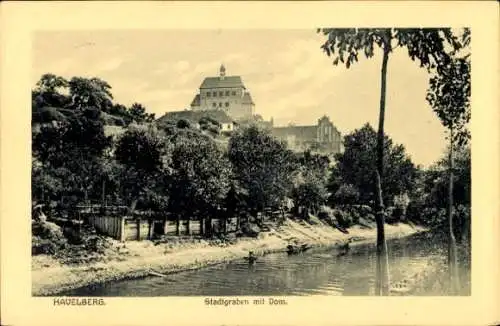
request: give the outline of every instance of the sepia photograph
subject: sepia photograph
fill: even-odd
[[[212,1],[90,1],[52,2],[3,2],[1,6],[0,103],[1,325],[252,325],[497,325],[499,296],[500,181],[500,115],[498,97],[498,4],[492,2],[438,1]]]
[[[32,288],[34,296],[230,296],[234,295],[463,296],[470,295],[470,219],[471,159],[469,142],[471,33],[469,28],[361,28],[302,30],[242,30],[146,31],[38,32],[33,37],[32,124]]]

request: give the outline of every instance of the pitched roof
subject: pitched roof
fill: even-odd
[[[288,126],[286,127],[274,127],[272,132],[274,136],[281,137],[286,137],[292,135],[302,139],[312,139],[310,140],[316,139],[317,135],[317,126]]]
[[[254,103],[251,97],[250,93],[246,92],[245,91],[242,101],[243,104],[254,104]]]
[[[221,123],[229,123],[234,121],[223,111],[219,110],[193,111],[192,110],[186,110],[182,111],[175,111],[167,112],[161,117],[156,121],[162,123],[160,122],[171,120],[176,121],[182,119],[198,123],[202,118],[207,117],[214,119]]]
[[[200,104],[200,95],[198,94],[197,93],[191,103],[191,106],[199,106]]]
[[[224,78],[218,77],[206,77],[200,87],[200,89],[213,88],[231,88],[244,87],[242,80],[240,76],[225,76]]]

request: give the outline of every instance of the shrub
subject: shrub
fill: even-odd
[[[55,254],[59,249],[63,249],[67,245],[67,241],[63,234],[61,228],[55,224],[50,222],[32,222],[32,254]]]
[[[343,228],[347,228],[351,226],[353,224],[352,217],[346,212],[342,210],[336,209],[334,212],[335,219],[337,220],[339,226]]]
[[[333,196],[333,202],[339,204],[344,205],[348,205],[353,204],[359,200],[359,192],[353,185],[349,184],[342,184]]]
[[[180,119],[177,123],[177,125],[176,123],[177,128],[182,129],[186,129],[191,127],[191,123],[187,120],[183,119]]]

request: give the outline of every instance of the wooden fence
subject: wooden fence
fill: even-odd
[[[123,215],[119,214],[103,215],[99,212],[87,209],[86,211],[81,211],[79,216],[84,218],[88,223],[96,228],[99,232],[118,240],[123,241],[144,240],[151,239],[156,235],[165,235],[169,236],[184,235],[201,235],[202,226],[199,220],[180,220],[179,233],[177,233],[177,221],[168,219],[164,216],[146,213],[139,213],[132,216]],[[212,219],[211,227],[215,234],[223,232],[223,219]],[[231,218],[227,220],[226,230],[229,233],[238,231],[237,218]]]
[[[125,240],[125,234],[126,236],[125,227],[125,222],[126,216],[102,216],[91,214],[87,216],[87,222],[91,225],[95,227],[100,232],[109,236],[113,238],[121,241]]]

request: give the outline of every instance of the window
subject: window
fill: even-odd
[[[211,92],[207,92],[206,95],[208,97],[212,96],[211,95]]]
[[[214,102],[212,103],[213,107],[216,107],[216,103]]]
[[[217,96],[217,92],[213,92],[213,97],[216,97]]]
[[[219,107],[222,107],[222,102],[219,102]]]
[[[230,94],[229,90],[228,92],[227,90],[225,93],[225,96],[229,96]]]
[[[223,96],[223,92],[221,90],[219,93],[220,98],[221,97]]]
[[[232,93],[232,96],[234,96],[236,95],[236,91],[232,91],[231,95]]]
[[[225,102],[225,106],[228,107],[229,106],[229,102]]]

